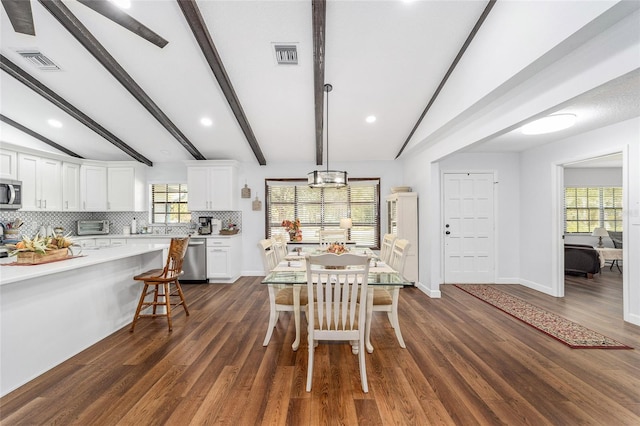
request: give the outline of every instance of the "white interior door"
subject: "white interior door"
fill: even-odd
[[[445,173],[443,181],[444,207],[443,217],[444,221],[444,283],[494,283],[494,178],[493,173]]]

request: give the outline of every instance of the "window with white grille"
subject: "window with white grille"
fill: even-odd
[[[338,189],[334,188],[309,188],[306,179],[266,179],[266,238],[278,235],[286,235],[287,231],[281,225],[284,220],[300,219],[303,241],[319,242],[318,230],[340,229],[340,218],[352,218],[352,227],[349,231],[349,239],[359,245],[378,249],[380,240],[380,178],[371,179],[350,179],[347,187]]]

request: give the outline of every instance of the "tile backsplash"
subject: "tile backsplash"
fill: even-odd
[[[242,230],[242,211],[192,212],[192,219],[191,224],[179,224],[159,225],[149,224],[149,212],[49,212],[27,211],[0,211],[0,221],[4,224],[13,222],[18,217],[24,224],[19,228],[21,234],[30,237],[34,237],[40,226],[63,227],[65,234],[70,232],[72,236],[76,234],[76,220],[110,220],[110,235],[122,235],[124,227],[129,227],[135,217],[139,231],[145,226],[149,227],[150,232],[173,235],[182,235],[196,229],[199,216],[209,216],[222,221],[223,227],[230,223],[236,224]]]

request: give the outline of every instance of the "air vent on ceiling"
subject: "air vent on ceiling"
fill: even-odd
[[[44,71],[56,71],[61,70],[59,66],[46,56],[40,52],[36,50],[23,50],[16,52],[19,54],[29,62],[37,68]]]
[[[281,65],[297,65],[298,61],[297,46],[294,44],[274,44],[275,55],[277,63]]]

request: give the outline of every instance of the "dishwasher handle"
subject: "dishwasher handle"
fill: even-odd
[[[190,247],[193,246],[200,246],[205,244],[205,242],[189,242],[188,246]]]

